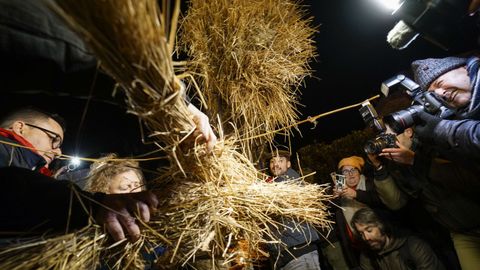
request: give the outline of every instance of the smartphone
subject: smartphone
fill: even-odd
[[[331,176],[333,181],[335,184],[335,188],[338,190],[343,190],[345,186],[345,175],[334,173],[336,172],[333,172],[329,175]]]

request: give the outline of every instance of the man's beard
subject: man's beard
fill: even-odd
[[[284,175],[286,172],[287,171],[283,171],[281,168],[277,167],[274,167],[272,171],[272,174],[277,177],[278,176]]]
[[[386,241],[376,240],[372,240],[374,241],[368,241],[367,243],[372,250],[378,251],[383,249]]]

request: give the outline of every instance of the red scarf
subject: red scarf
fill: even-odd
[[[21,145],[30,148],[29,150],[33,151],[34,153],[38,154],[38,152],[35,148],[31,143],[21,136],[12,131],[1,128],[0,129],[0,136],[13,140],[17,142]],[[40,168],[39,172],[47,176],[52,176],[53,172],[46,167],[41,167],[43,168]]]

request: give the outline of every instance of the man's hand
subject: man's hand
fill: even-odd
[[[123,240],[125,237],[125,233],[129,236],[130,240],[134,241],[138,239],[140,235],[140,229],[136,222],[137,217],[147,223],[150,219],[150,210],[154,210],[158,205],[157,197],[152,193],[148,191],[143,192],[124,194],[107,194],[100,203],[100,205],[95,218],[98,224],[104,225],[109,233],[115,241]]]
[[[420,110],[417,115],[422,121],[422,122],[416,125],[414,130],[417,135],[419,139],[425,142],[432,142],[434,137],[433,138],[435,128],[442,119],[438,117],[432,115],[422,110]]]
[[[381,154],[379,155],[384,157],[387,159],[400,163],[409,165],[413,165],[414,161],[415,152],[414,152],[403,145],[399,142],[397,141],[396,143],[398,147],[399,148],[387,148],[383,149]]]
[[[196,126],[196,130],[194,134],[195,137],[202,136],[202,137],[205,141],[207,145],[207,149],[210,151],[212,150],[217,141],[217,138],[212,129],[209,122],[209,119],[204,113],[197,109],[194,105],[190,103],[188,106],[189,111],[191,112],[193,116],[193,120]]]

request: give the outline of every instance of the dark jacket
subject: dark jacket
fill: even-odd
[[[406,237],[391,237],[389,245],[379,252],[375,254],[362,253],[360,260],[361,269],[368,270],[412,270],[416,269],[429,270],[441,270],[445,269],[444,267],[427,243],[420,239],[413,236]]]
[[[57,232],[61,232],[65,233],[67,227],[70,229],[77,229],[87,225],[90,217],[89,212],[94,214],[95,208],[93,201],[99,201],[104,194],[99,193],[95,195],[82,191],[72,183],[68,181],[56,181],[55,179],[27,169],[14,167],[0,168],[0,180],[2,184],[0,191],[0,232],[31,232],[36,233]]]
[[[406,166],[390,162],[381,170],[375,172],[375,184],[380,197],[385,205],[391,209],[396,210],[402,208],[410,198],[416,198],[419,203],[427,210],[436,221],[451,231],[466,233],[476,233],[480,228],[480,216],[471,213],[480,213],[480,199],[476,194],[479,187],[478,175],[480,175],[478,169],[447,161],[422,155],[422,151],[416,151],[415,161],[414,166]]]
[[[287,227],[293,229],[289,229],[282,227],[277,230],[272,228],[273,233],[277,235],[281,240],[283,244],[287,247],[287,249],[277,244],[268,245],[271,252],[270,256],[272,261],[276,262],[277,269],[278,268],[282,267],[295,258],[313,251],[317,249],[316,243],[319,239],[319,236],[316,230],[308,224],[295,225],[299,223],[292,222],[291,220],[282,219],[281,222]],[[285,175],[274,178],[274,182],[281,182],[289,180],[296,180],[301,181],[300,176],[297,172],[290,168]]]
[[[36,153],[26,148],[16,147],[6,144],[0,142],[0,167],[10,167],[10,166],[28,169],[31,170],[38,170],[44,166],[45,166],[46,162],[44,158]],[[5,142],[18,144],[19,143],[11,139],[0,136],[0,140]]]
[[[477,160],[480,158],[480,119],[475,120],[441,120],[434,130],[434,137],[435,143],[441,147],[441,151],[444,156],[454,156],[457,158],[473,158]]]
[[[64,72],[74,71],[87,68],[91,68],[95,66],[96,60],[86,47],[85,43],[72,31],[64,20],[54,13],[48,6],[55,1],[49,0],[45,1],[31,0],[14,1],[10,0],[0,0],[0,54],[8,59],[11,58],[13,64],[20,59],[25,69],[25,59],[35,59],[31,62],[40,61],[45,61],[45,63],[53,63]]]

